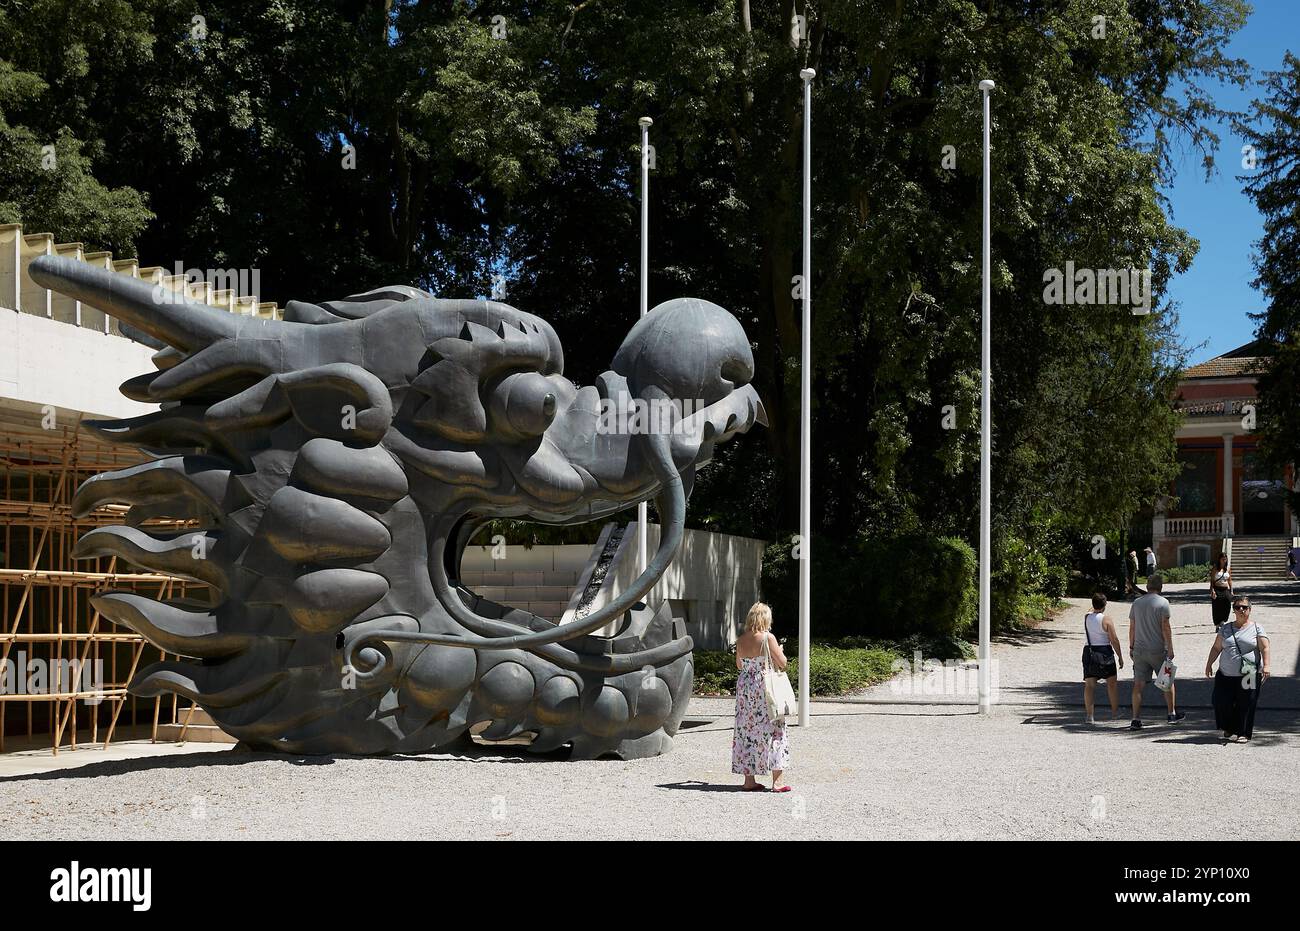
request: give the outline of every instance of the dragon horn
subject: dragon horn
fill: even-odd
[[[92,266],[70,258],[55,256],[38,256],[29,265],[30,278],[41,286],[67,295],[92,306],[179,349],[193,351],[235,334],[242,318],[188,299],[183,294],[141,280]],[[274,321],[259,321],[266,324],[279,323]]]

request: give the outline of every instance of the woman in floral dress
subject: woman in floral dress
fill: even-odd
[[[784,719],[769,718],[764,692],[763,675],[765,667],[764,646],[765,641],[773,664],[778,671],[786,668],[787,660],[779,642],[770,631],[772,620],[770,606],[757,602],[750,608],[745,621],[745,632],[738,639],[736,646],[737,679],[735,725],[732,750],[732,772],[745,775],[744,791],[760,791],[765,788],[753,777],[772,772],[772,792],[787,792],[792,787],[782,783],[782,775],[789,763],[789,749]]]

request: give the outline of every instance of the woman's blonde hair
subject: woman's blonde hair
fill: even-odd
[[[749,610],[745,619],[745,629],[746,633],[757,632],[765,632],[770,631],[772,623],[772,616],[770,607],[766,603],[756,602]]]

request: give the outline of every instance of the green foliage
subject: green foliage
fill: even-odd
[[[1202,565],[1190,565],[1178,567],[1160,568],[1159,573],[1165,584],[1184,583],[1209,582],[1211,567],[1210,563]],[[1145,585],[1146,581],[1144,577],[1139,579],[1139,584]]]
[[[1257,246],[1255,287],[1260,289],[1268,303],[1267,311],[1256,316],[1258,338],[1265,342],[1260,353],[1272,353],[1268,366],[1258,381],[1260,445],[1271,465],[1279,471],[1300,460],[1300,254],[1300,153],[1300,57],[1288,52],[1279,71],[1267,73],[1264,84],[1265,98],[1254,102],[1250,122],[1243,121],[1235,127],[1255,149],[1256,168],[1240,179],[1264,218],[1264,233]],[[1291,492],[1291,507],[1300,507],[1300,495]]]
[[[696,694],[732,693],[735,687],[737,674],[734,652],[696,649],[693,653],[694,673],[694,690]]]
[[[12,63],[0,60],[0,153],[0,223],[24,223],[27,233],[50,232],[60,241],[82,241],[89,250],[112,249],[122,255],[133,255],[135,241],[153,215],[147,208],[144,196],[130,186],[108,188],[94,177],[86,143],[76,137],[68,127],[30,120],[52,104],[49,85],[35,74],[17,70]]]
[[[902,657],[892,650],[859,648],[847,649],[814,643],[809,658],[809,694],[821,696],[838,696],[888,680],[893,674],[893,664]],[[789,677],[795,689],[799,688],[797,654],[791,653],[789,657]]]
[[[818,637],[868,636],[897,638],[912,635],[943,638],[963,637],[974,626],[978,605],[976,553],[962,539],[914,535],[861,541],[849,546],[818,542],[812,565],[812,613]],[[798,561],[792,557],[792,545],[779,543],[768,546],[764,558],[763,591],[774,608],[774,621],[782,631],[793,630],[797,616]]]
[[[1069,577],[1070,549],[1065,535],[1042,521],[1026,526],[1027,538],[1007,535],[994,536],[994,567],[991,583],[991,605],[994,630],[999,630],[1041,620],[1067,591]]]
[[[815,696],[840,696],[887,680],[893,675],[893,664],[904,656],[899,645],[875,643],[871,645],[850,645],[843,642],[832,644],[814,642],[809,658],[810,678],[810,693]],[[695,667],[695,693],[700,694],[721,693],[730,694],[734,692],[737,672],[734,651],[712,651],[696,650],[693,655]],[[798,689],[797,653],[786,651],[789,664],[787,671],[793,686]]]
[[[259,269],[266,299],[330,299],[389,282],[418,284],[440,294],[485,295],[495,274],[507,276],[507,300],[550,319],[571,351],[565,372],[582,383],[603,369],[637,314],[637,117],[654,117],[652,303],[689,293],[731,308],[751,335],[768,427],[723,448],[696,480],[690,520],[711,529],[788,542],[798,523],[800,332],[791,280],[799,264],[800,66],[816,67],[814,131],[814,592],[817,622],[848,632],[964,631],[971,621],[965,559],[952,546],[900,551],[876,540],[977,537],[980,244],[980,77],[995,76],[993,172],[994,623],[1004,627],[1063,592],[1067,527],[1091,534],[1125,526],[1173,477],[1176,416],[1168,404],[1184,355],[1163,290],[1171,274],[1188,268],[1198,245],[1168,220],[1158,192],[1185,144],[1211,164],[1221,112],[1204,88],[1245,81],[1246,68],[1223,51],[1246,14],[1240,0],[1107,0],[1107,40],[1091,37],[1093,7],[1076,3],[994,4],[962,0],[828,0],[809,7],[809,41],[792,49],[786,5],[668,0],[653,4],[345,3],[334,0],[49,0],[0,6],[1,216],[122,251],[134,242],[149,261]],[[1300,365],[1295,339],[1294,176],[1260,174],[1272,244],[1261,277],[1276,309],[1265,332]],[[1153,268],[1154,313],[1136,317],[1127,308],[1045,305],[1043,272],[1072,261],[1080,268]],[[25,151],[53,140],[68,177],[34,177]],[[792,621],[788,565],[768,569],[780,624]],[[1267,116],[1295,112],[1292,84],[1277,80]],[[1279,166],[1295,138],[1295,124],[1282,119],[1271,139]],[[1267,406],[1280,412],[1300,382],[1280,375]]]

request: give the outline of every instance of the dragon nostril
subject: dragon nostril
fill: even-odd
[[[492,390],[489,400],[489,407],[495,427],[507,434],[522,438],[539,436],[549,427],[558,409],[558,403],[553,384],[543,374],[532,372],[510,374]]]
[[[721,378],[729,382],[735,387],[740,387],[751,382],[753,375],[753,369],[752,364],[743,358],[734,357],[725,361],[720,368]]]

